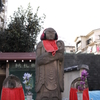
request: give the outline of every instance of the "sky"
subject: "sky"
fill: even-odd
[[[57,32],[59,41],[60,40],[63,40],[66,46],[74,46],[75,44],[75,42],[74,41],[77,36],[85,35],[92,31],[92,30],[100,28],[100,0],[8,0],[8,8],[7,15],[9,19],[9,16],[13,14],[13,12],[17,10],[17,8],[21,5],[26,9],[29,1],[33,9],[33,13],[35,12],[38,6],[40,6],[39,11],[39,16],[42,16],[44,13],[46,16],[46,18],[43,25],[44,29],[50,27],[54,28]],[[43,30],[41,30],[40,34],[37,39],[40,41],[40,35],[42,34]]]

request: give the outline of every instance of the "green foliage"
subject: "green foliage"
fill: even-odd
[[[37,40],[36,40],[39,33],[43,27],[42,26],[43,22],[44,24],[45,15],[41,16],[43,17],[38,17],[38,13],[39,7],[37,9],[34,15],[32,12],[32,9],[30,5],[31,4],[29,4],[27,9],[25,10],[24,11],[23,7],[19,7],[17,12],[16,10],[13,14],[13,17],[10,17],[10,21],[8,25],[7,29],[6,29],[2,32],[0,32],[0,51],[5,52],[32,52],[34,50],[34,46],[35,46]]]

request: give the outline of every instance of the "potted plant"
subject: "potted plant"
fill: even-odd
[[[28,73],[24,73],[23,80],[24,80],[23,83],[25,84],[25,88],[27,91],[26,95],[32,95],[32,92],[31,94],[30,89],[32,89],[32,85],[31,81],[32,77],[32,74]]]
[[[80,83],[78,87],[78,90],[77,94],[78,100],[83,100],[83,93],[84,89],[88,88],[87,87],[87,82],[88,72],[85,70],[84,69],[81,73],[81,79]]]

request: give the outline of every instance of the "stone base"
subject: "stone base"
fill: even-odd
[[[83,92],[77,92],[77,96],[78,100],[83,100]]]
[[[32,97],[32,95],[27,95],[26,98],[28,100],[33,100]]]

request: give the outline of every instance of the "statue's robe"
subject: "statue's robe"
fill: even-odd
[[[58,52],[57,50],[54,56],[53,56],[51,52],[47,52],[44,47],[43,45],[43,41],[42,41],[38,43],[36,50],[36,57],[37,55],[36,60],[36,85],[35,87],[37,94],[36,100],[44,100],[48,99],[53,100],[61,100],[61,92],[65,91],[64,90],[64,70],[63,66],[64,58],[64,45],[63,41],[57,41],[56,43],[58,48]]]

